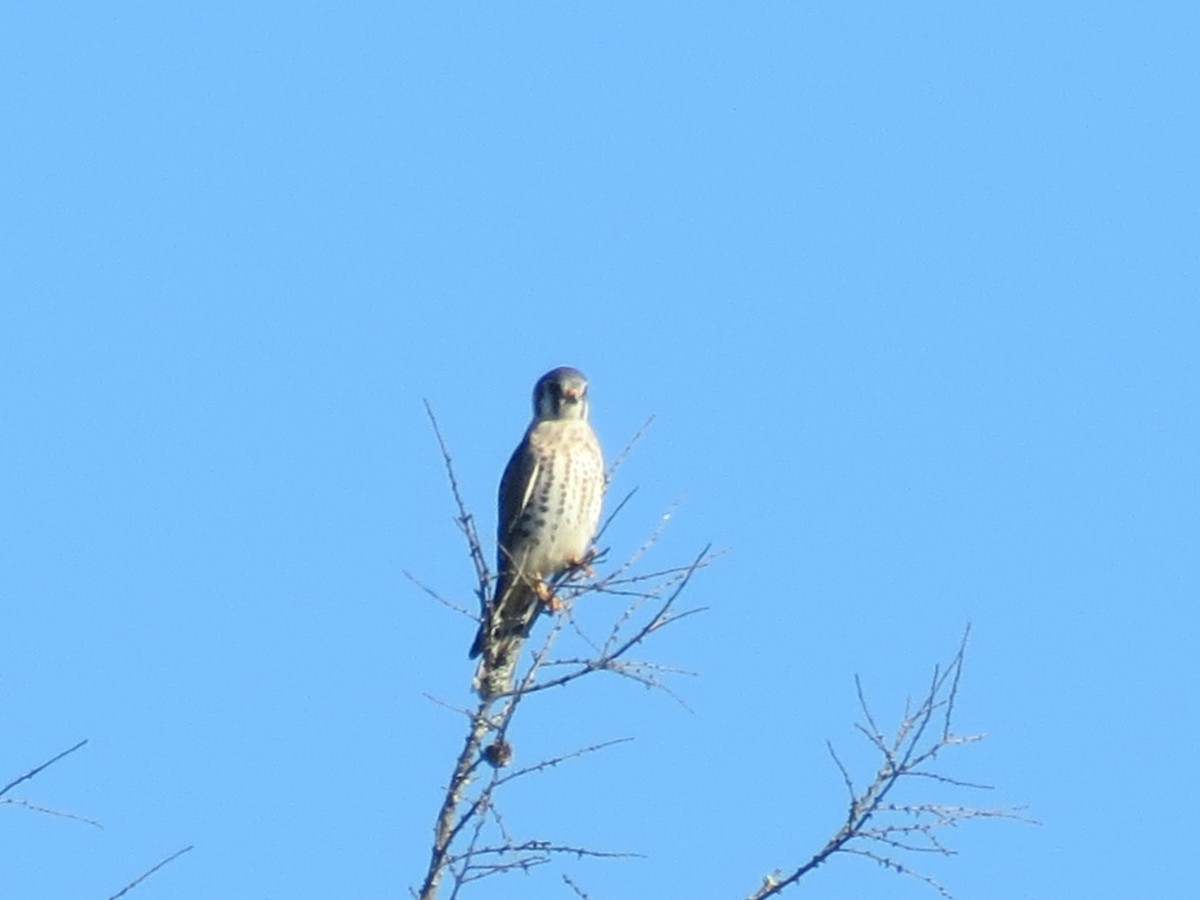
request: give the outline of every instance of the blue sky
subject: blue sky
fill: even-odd
[[[524,762],[618,736],[636,739],[531,782],[503,803],[522,834],[646,854],[635,861],[571,862],[476,890],[474,896],[569,897],[564,870],[596,899],[645,896],[745,897],[769,870],[796,864],[837,826],[845,804],[826,738],[864,775],[873,763],[853,731],[855,673],[888,723],[972,624],[958,725],[989,738],[947,759],[948,773],[998,786],[972,803],[1027,806],[1042,826],[982,822],[950,836],[962,855],[926,866],[961,897],[1181,896],[1196,796],[1188,776],[1196,749],[1200,423],[1200,112],[1199,11],[1185,3],[666,4],[44,3],[7,9],[0,35],[0,613],[0,784],[86,736],[91,743],[12,795],[102,821],[103,828],[0,807],[0,897],[106,897],[171,850],[196,847],[136,891],[137,898],[405,896],[422,874],[439,793],[461,741],[462,722],[426,697],[468,702],[472,624],[423,596],[403,570],[469,605],[472,577],[421,398],[436,408],[468,500],[489,533],[498,476],[527,421],[533,380],[557,364],[589,374],[595,425],[611,457],[652,413],[658,419],[617,480],[640,490],[611,533],[615,553],[634,548],[673,502],[682,501],[651,561],[684,562],[709,541],[730,551],[692,585],[684,604],[710,608],[660,636],[654,657],[699,673],[674,685],[691,709],[613,679],[531,705],[513,739]],[[826,896],[934,897],[925,887],[844,857],[808,880]]]

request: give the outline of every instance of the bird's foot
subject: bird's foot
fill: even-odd
[[[591,547],[584,555],[581,559],[571,561],[571,566],[581,572],[588,578],[595,578],[595,572],[590,565],[597,555],[596,547]]]
[[[563,602],[543,580],[536,583],[535,592],[539,600],[547,607],[550,612],[555,613],[561,612],[565,608]]]

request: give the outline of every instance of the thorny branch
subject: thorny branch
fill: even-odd
[[[969,632],[967,628],[954,658],[944,667],[935,667],[927,692],[915,709],[909,703],[893,736],[888,738],[877,724],[865,698],[861,681],[856,677],[856,690],[864,721],[855,725],[883,759],[869,785],[857,790],[848,770],[831,745],[826,744],[849,795],[846,817],[828,842],[802,865],[786,875],[778,870],[764,877],[761,887],[746,899],[757,900],[775,896],[838,853],[865,857],[898,874],[910,876],[930,886],[946,899],[953,895],[933,878],[915,869],[901,854],[956,855],[941,839],[941,830],[978,818],[1005,818],[1026,821],[1017,810],[921,803],[889,802],[888,796],[905,779],[928,779],[955,787],[986,789],[990,787],[949,777],[926,767],[945,749],[982,740],[983,734],[956,735],[951,728]]]
[[[469,721],[466,737],[456,760],[436,820],[430,862],[420,889],[413,894],[421,900],[435,900],[444,879],[449,878],[449,898],[455,900],[465,884],[493,875],[537,867],[557,856],[624,857],[637,854],[593,850],[560,842],[514,839],[507,831],[495,803],[497,791],[512,782],[628,740],[609,741],[566,753],[508,773],[505,768],[513,758],[507,732],[524,698],[565,685],[596,672],[608,671],[671,694],[662,676],[679,672],[659,664],[630,658],[631,652],[657,631],[700,610],[677,611],[676,603],[695,572],[711,563],[716,555],[707,547],[688,564],[637,574],[630,568],[657,541],[671,516],[667,513],[651,535],[628,559],[604,574],[584,580],[581,568],[562,573],[549,585],[566,610],[553,623],[544,641],[532,654],[512,691],[479,702],[474,710],[460,710]],[[433,413],[426,403],[457,509],[456,522],[466,538],[476,577],[475,591],[482,607],[488,597],[492,579],[473,518],[462,497],[452,460]],[[602,641],[589,638],[571,613],[577,600],[592,593],[626,598],[626,606]],[[557,639],[568,625],[592,648],[591,656],[557,659],[550,656]],[[422,584],[425,591],[452,608],[462,609]],[[605,529],[631,496],[631,491],[606,520]],[[590,562],[594,567],[603,564],[609,551],[603,550]],[[618,458],[608,476],[630,452],[628,447]],[[557,672],[551,677],[542,677],[543,669]]]

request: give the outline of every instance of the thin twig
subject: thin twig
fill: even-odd
[[[423,400],[424,406],[437,440],[458,512],[457,522],[467,541],[479,584],[479,595],[481,604],[486,603],[487,586],[490,580],[489,571],[475,525],[473,516],[469,511],[462,496],[454,469],[453,461],[440,430],[436,417],[428,400]]]
[[[99,828],[103,828],[103,824],[98,821],[76,814],[46,807],[31,803],[27,801],[15,798],[0,798],[0,805],[15,805],[35,812],[76,821]]]
[[[618,470],[644,436],[655,420],[656,416],[650,415],[614,460],[605,475],[605,484],[610,483]]]
[[[618,503],[610,514],[605,519],[597,533],[595,540],[598,543],[605,533],[607,529],[612,522],[637,492],[636,486],[628,492],[622,500]]]
[[[524,776],[556,767],[565,762],[618,745],[633,742],[633,737],[623,737],[602,742],[578,749],[507,774],[495,780],[493,787],[498,787]]]
[[[402,574],[411,582],[432,598],[444,606],[475,622],[479,622],[479,616],[456,603],[444,597],[435,590],[418,579],[407,570],[402,570]]]
[[[588,857],[599,858],[644,858],[642,854],[624,851],[599,851],[577,846],[552,844],[546,841],[531,840],[518,843],[478,848],[452,858],[453,863],[488,856],[532,852],[540,854],[563,854],[572,855],[578,858]],[[517,861],[500,865],[506,866],[521,866],[525,863]]]
[[[591,900],[590,896],[564,872],[561,877],[565,884],[569,886],[580,900]]]
[[[75,745],[61,752],[55,756],[18,777],[0,789],[1,798],[13,788],[22,783],[31,779],[50,766],[86,745],[89,741],[85,739],[80,741]]]
[[[192,850],[194,845],[189,845],[171,854],[144,872],[115,894],[109,897],[108,900],[117,900],[139,885],[155,873],[184,854]]]

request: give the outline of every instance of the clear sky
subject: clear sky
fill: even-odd
[[[175,848],[196,848],[137,889],[136,898],[402,898],[422,874],[439,793],[461,741],[462,721],[425,697],[467,703],[473,624],[422,595],[404,569],[469,606],[472,576],[421,399],[432,402],[490,544],[498,475],[527,422],[533,380],[562,363],[589,374],[595,426],[612,457],[651,413],[658,419],[618,477],[617,489],[641,488],[611,534],[615,554],[630,550],[681,499],[652,562],[683,562],[710,541],[730,552],[695,581],[683,604],[710,608],[662,635],[651,655],[699,674],[674,683],[688,707],[614,678],[532,705],[512,737],[523,762],[614,737],[636,739],[514,790],[502,807],[521,834],[646,854],[643,860],[569,862],[473,894],[568,899],[564,870],[597,900],[638,897],[744,898],[770,869],[797,863],[837,826],[845,804],[826,738],[864,775],[872,763],[854,732],[856,672],[887,723],[972,624],[958,723],[989,738],[946,759],[948,773],[998,786],[962,802],[1027,806],[1041,827],[990,821],[955,830],[959,857],[926,866],[962,898],[1185,897],[1194,842],[1200,508],[1200,13],[1194,3],[205,3],[9,3],[0,34],[0,784],[86,736],[91,743],[12,795],[103,822],[104,829],[0,806],[0,897],[103,898]],[[934,897],[865,861],[839,858],[807,883],[824,896]]]

